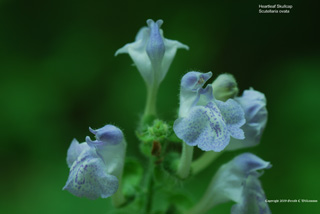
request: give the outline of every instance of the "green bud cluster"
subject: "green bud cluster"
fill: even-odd
[[[139,132],[137,132],[137,135],[141,142],[146,143],[150,143],[154,141],[162,142],[170,135],[172,131],[172,127],[169,125],[164,121],[157,119],[155,120],[154,120],[152,125],[151,126],[147,126],[144,128]]]

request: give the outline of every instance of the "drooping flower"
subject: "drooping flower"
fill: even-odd
[[[136,66],[146,83],[148,88],[154,87],[158,87],[166,75],[175,55],[178,48],[183,48],[189,50],[188,46],[185,45],[177,41],[164,38],[163,32],[160,28],[164,21],[160,20],[155,22],[149,18],[147,21],[148,27],[141,28],[136,37],[135,42],[126,44],[125,46],[117,50],[115,54],[116,55],[123,53],[128,53],[134,62]]]
[[[117,191],[119,184],[119,179],[121,179],[123,169],[126,144],[122,131],[118,128],[112,125],[107,125],[99,129],[95,130],[90,128],[90,131],[96,136],[96,140],[92,141],[87,135],[86,140],[87,141],[80,144],[76,139],[73,140],[68,150],[67,157],[67,163],[70,169],[69,177],[63,189],[68,191],[74,195],[80,197],[86,197],[90,199],[105,198],[109,197]]]
[[[225,102],[217,100],[214,98],[211,85],[207,85],[207,88],[202,88],[206,81],[211,77],[212,73],[189,72],[183,77],[181,82],[180,101],[179,117],[175,122],[173,128],[177,136],[190,146],[196,146],[205,151],[210,151],[212,150],[218,152],[224,149],[229,143],[231,137],[243,140],[244,136],[243,132],[240,128],[245,122],[243,110],[237,102],[232,99],[229,99]]]
[[[232,207],[231,212],[231,214],[250,214],[254,213],[265,214],[271,214],[270,208],[269,207],[267,203],[265,202],[266,198],[264,191],[262,187],[261,183],[257,177],[253,175],[249,175],[247,179],[245,181],[243,185],[243,189],[240,201]]]
[[[218,204],[230,201],[237,202],[231,209],[231,214],[251,214],[255,213],[264,214],[270,214],[271,212],[265,200],[265,194],[260,183],[259,178],[263,173],[258,171],[271,168],[271,164],[250,153],[246,153],[239,155],[229,162],[221,166],[213,178],[204,196],[196,206],[192,210],[196,213],[203,213],[209,210]]]
[[[234,150],[247,147],[251,147],[257,145],[260,141],[263,132],[266,126],[268,113],[266,107],[266,99],[264,94],[251,88],[250,90],[245,90],[242,96],[234,99],[240,104],[243,109],[245,113],[246,123],[242,128],[244,132],[245,136],[245,140],[231,139],[230,143],[225,150]]]

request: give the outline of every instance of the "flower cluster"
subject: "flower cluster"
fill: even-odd
[[[126,142],[123,132],[117,127],[113,125],[106,125],[99,129],[88,129],[96,136],[94,141],[88,135],[83,143],[79,143],[76,139],[72,141],[67,153],[67,163],[70,169],[68,180],[63,188],[76,196],[92,199],[112,197],[114,206],[123,209],[121,213],[167,213],[170,209],[178,213],[188,213],[193,214],[204,213],[211,209],[218,204],[230,201],[236,202],[231,209],[231,214],[249,214],[260,213],[267,214],[272,213],[265,201],[265,195],[259,178],[262,174],[262,170],[271,168],[271,164],[250,153],[242,153],[218,169],[202,198],[191,205],[187,203],[178,204],[180,200],[184,200],[187,190],[179,188],[175,185],[177,181],[182,182],[188,177],[193,176],[211,164],[223,151],[231,151],[258,145],[267,122],[268,113],[266,107],[266,99],[264,94],[251,88],[243,92],[242,96],[238,96],[239,89],[235,78],[230,74],[221,74],[211,83],[212,72],[203,73],[196,71],[187,72],[181,79],[180,92],[180,103],[178,116],[172,121],[163,121],[157,117],[156,106],[156,97],[160,84],[164,79],[175,56],[177,49],[181,48],[189,50],[189,47],[177,41],[166,39],[161,28],[163,21],[159,20],[155,22],[149,18],[147,26],[140,29],[134,42],[127,44],[115,52],[115,56],[122,53],[128,53],[146,83],[147,89],[147,100],[144,114],[136,133],[140,141],[141,153],[148,158],[149,166],[142,167],[139,161],[133,162],[125,158],[126,148]],[[162,207],[152,208],[154,194],[158,194],[165,198],[171,198],[167,203],[163,199]],[[193,160],[193,150],[197,147],[204,153],[197,159]],[[177,142],[181,147],[181,154],[175,151]],[[172,200],[176,198],[180,199],[176,202]],[[144,167],[146,172],[142,173]]]
[[[205,151],[212,151],[219,152],[225,149],[230,150],[253,146],[258,144],[263,131],[266,125],[267,118],[266,101],[265,96],[261,93],[252,89],[245,91],[242,97],[235,97],[238,91],[234,78],[230,75],[220,75],[212,84],[208,84],[205,89],[203,86],[208,80],[212,76],[212,72],[204,73],[196,72],[192,71],[183,76],[181,81],[180,100],[179,118],[175,121],[174,130],[177,136],[190,146],[196,146]],[[228,87],[223,87],[223,85],[231,85]]]
[[[181,82],[179,119],[176,120],[174,124],[174,130],[177,136],[190,146],[197,146],[204,151],[208,151],[212,150],[218,152],[224,149],[229,143],[231,136],[237,139],[244,139],[244,133],[240,128],[245,122],[244,113],[240,105],[232,99],[230,99],[225,102],[215,99],[213,95],[212,86],[208,85],[204,90],[202,87],[211,76],[213,74],[210,72],[203,74],[199,72],[189,72],[183,77]]]

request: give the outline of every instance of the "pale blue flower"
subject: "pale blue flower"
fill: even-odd
[[[218,204],[230,201],[237,202],[232,208],[230,213],[234,214],[270,214],[271,212],[268,205],[265,201],[266,197],[258,178],[264,173],[260,171],[271,167],[271,164],[250,153],[245,153],[240,155],[239,155],[229,162],[221,166],[213,178],[204,196],[193,210],[196,210],[204,212],[209,210]]]
[[[125,46],[116,51],[115,55],[123,53],[128,53],[134,62],[136,66],[146,83],[148,88],[153,87],[158,87],[164,78],[173,60],[178,48],[190,49],[187,46],[177,41],[164,38],[163,32],[160,28],[163,22],[162,20],[154,21],[150,19],[147,20],[148,27],[141,28],[136,37],[135,42],[126,44]]]
[[[86,142],[80,144],[76,139],[73,140],[68,150],[67,159],[67,163],[70,169],[69,177],[63,189],[68,191],[74,195],[80,197],[86,197],[90,199],[105,198],[109,197],[117,191],[122,174],[123,169],[126,144],[122,131],[118,128],[112,125],[107,125],[102,128],[96,130],[90,129],[91,132],[96,135],[96,140],[92,141],[89,137],[86,138]]]
[[[173,129],[177,136],[190,146],[196,146],[205,151],[210,151],[212,150],[218,152],[224,149],[229,143],[231,137],[239,139],[244,139],[244,133],[240,128],[245,122],[243,110],[237,102],[232,99],[229,99],[225,102],[217,100],[213,97],[212,86],[208,84],[206,88],[202,88],[206,81],[211,77],[212,73],[189,72],[183,77],[181,82],[180,101],[179,118],[175,121]]]
[[[251,88],[250,90],[245,90],[242,96],[234,99],[240,104],[243,109],[245,113],[246,123],[242,128],[244,132],[245,136],[245,140],[231,139],[230,143],[226,149],[227,150],[233,150],[247,147],[251,147],[259,144],[262,134],[266,126],[268,113],[266,107],[266,99],[264,94]]]

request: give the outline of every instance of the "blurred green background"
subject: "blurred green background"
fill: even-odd
[[[65,161],[67,148],[74,137],[83,142],[88,133],[88,126],[98,128],[107,123],[115,124],[124,130],[128,144],[127,156],[138,156],[138,143],[133,133],[144,108],[146,91],[143,80],[127,55],[114,56],[115,51],[128,42],[132,42],[139,28],[143,26],[148,18],[164,20],[163,28],[165,36],[170,39],[175,39],[190,46],[190,51],[180,50],[159,90],[158,111],[162,119],[173,119],[178,105],[179,82],[183,74],[190,70],[213,71],[215,77],[221,73],[231,73],[236,77],[240,91],[252,87],[265,93],[268,101],[269,121],[260,146],[231,153],[226,153],[205,171],[185,184],[195,199],[200,197],[218,166],[244,151],[250,151],[273,163],[273,168],[266,171],[261,180],[268,199],[305,199],[320,200],[319,167],[320,137],[319,133],[320,83],[319,11],[312,1],[249,1],[236,3],[231,1],[178,2],[164,1],[118,1],[2,0],[0,4],[0,115],[1,145],[0,149],[1,167],[0,212],[9,214],[22,213],[40,214],[73,213],[108,213],[112,206],[109,199],[93,201],[76,197],[63,190],[69,171]],[[273,213],[320,213],[319,203],[287,203],[269,204]],[[291,3],[294,7],[289,14],[258,14],[258,4]],[[209,213],[230,213],[231,202],[217,207]]]

